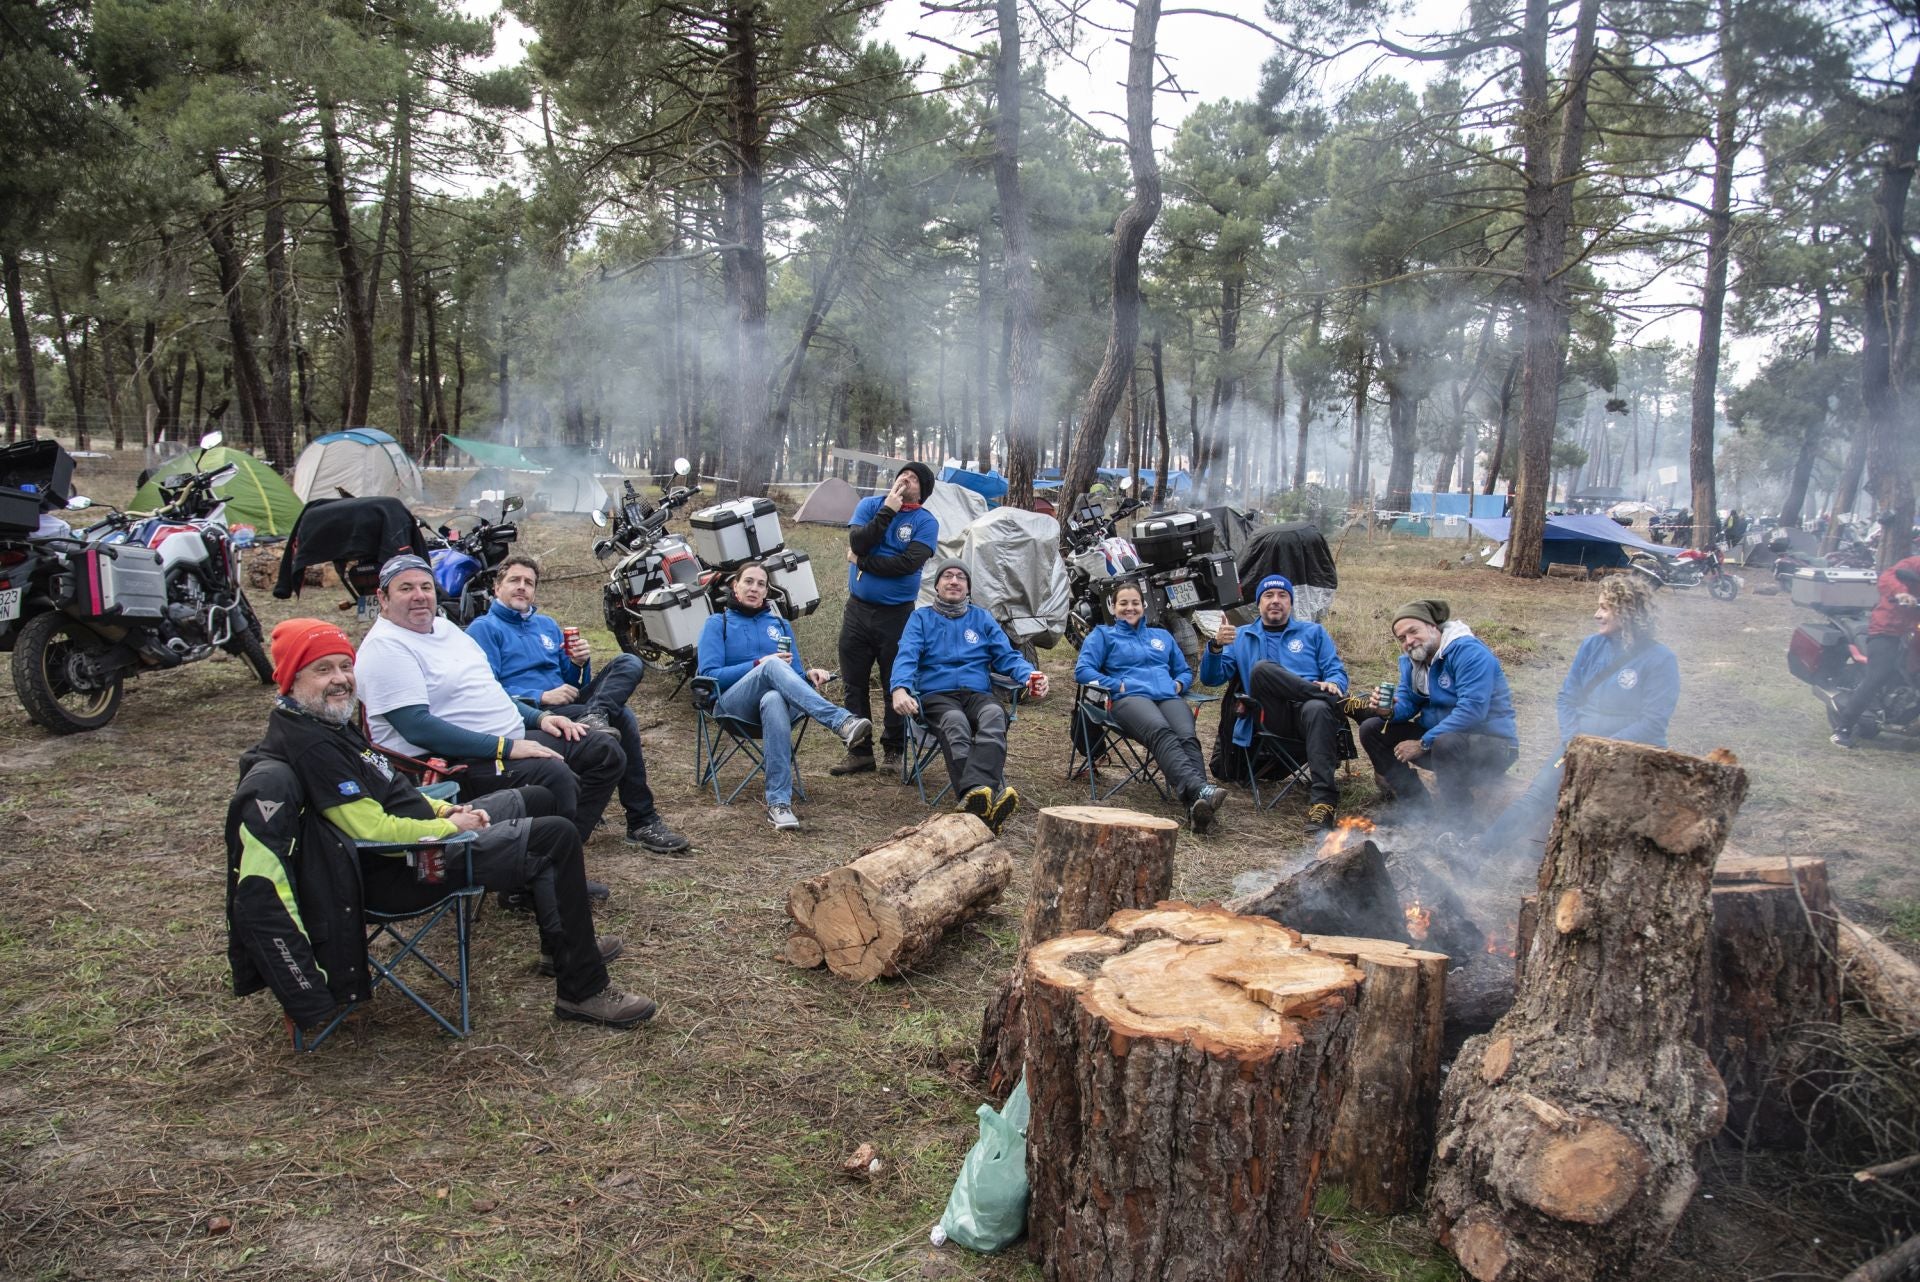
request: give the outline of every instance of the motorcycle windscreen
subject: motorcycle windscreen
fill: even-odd
[[[439,591],[450,597],[458,597],[476,572],[481,568],[481,562],[469,554],[450,548],[438,548],[430,553],[432,572]]]

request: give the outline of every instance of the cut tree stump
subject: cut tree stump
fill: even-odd
[[[1023,1068],[1023,970],[1025,954],[1037,943],[1074,931],[1096,929],[1119,910],[1149,907],[1171,896],[1179,824],[1173,820],[1118,808],[1091,806],[1046,807],[1039,814],[1032,864],[1032,880],[1023,920],[1019,957],[986,1007],[977,1053],[987,1095],[1002,1100],[1016,1085]]]
[[[835,975],[859,982],[899,975],[929,955],[947,930],[982,913],[996,901],[1011,879],[1013,862],[983,821],[970,814],[938,814],[864,851],[848,864],[794,884],[788,894],[788,913],[795,926],[787,945],[787,960],[804,967],[824,962]]]
[[[1693,1151],[1725,1121],[1725,1091],[1706,1054],[1692,1041],[1694,996],[1709,945],[1711,873],[1748,782],[1726,753],[1706,760],[1635,744],[1579,736],[1569,742],[1556,819],[1541,871],[1539,909],[1515,1006],[1490,1033],[1467,1042],[1444,1086],[1428,1207],[1433,1230],[1478,1282],[1573,1281],[1642,1277],[1668,1240],[1697,1185]]]
[[[1296,933],[1265,919],[1168,902],[1148,911],[1118,912],[1100,932],[1078,932],[1038,944],[1027,955],[1025,1011],[1028,1089],[1033,1103],[1028,1135],[1029,1247],[1049,1281],[1145,1282],[1162,1279],[1284,1279],[1312,1277],[1315,1253],[1310,1213],[1357,1022],[1352,1005],[1362,973],[1339,959],[1310,951]]]
[[[1446,955],[1387,941],[1307,934],[1304,941],[1316,952],[1336,957],[1357,967],[1365,977],[1357,997],[1357,1027],[1339,1111],[1335,1121],[1323,1178],[1346,1186],[1353,1204],[1367,1211],[1393,1213],[1406,1209],[1421,1188],[1431,1154],[1440,1084],[1448,961]]]

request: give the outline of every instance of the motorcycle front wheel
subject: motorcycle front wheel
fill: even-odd
[[[123,680],[117,676],[105,683],[94,682],[84,670],[86,657],[105,649],[104,644],[87,629],[64,614],[43,613],[27,621],[16,638],[11,663],[15,688],[28,718],[55,734],[83,733],[105,726],[115,717],[123,695]]]
[[[1734,600],[1738,593],[1738,582],[1732,575],[1723,573],[1714,577],[1708,584],[1709,592],[1714,599],[1726,602]]]
[[[239,604],[241,626],[235,629],[234,635],[224,648],[242,657],[263,684],[272,684],[274,680],[273,671],[266,649],[262,627],[250,605],[242,595]]]

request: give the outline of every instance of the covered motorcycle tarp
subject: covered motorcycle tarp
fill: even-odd
[[[388,497],[320,499],[305,506],[284,549],[273,596],[283,600],[298,595],[306,568],[314,565],[379,564],[402,552],[425,556],[436,541],[400,499]]]
[[[1322,532],[1312,523],[1298,522],[1260,528],[1235,555],[1244,606],[1237,608],[1251,619],[1257,599],[1255,589],[1260,579],[1277,572],[1295,584],[1294,610],[1297,615],[1317,622],[1322,620],[1333,604],[1338,582],[1333,556]]]
[[[969,567],[973,601],[989,611],[1016,640],[1050,648],[1063,637],[1072,598],[1067,570],[1060,554],[1060,528],[1055,518],[1015,508],[999,508],[971,522],[966,528],[958,558]]]
[[[922,584],[916,603],[923,605],[930,603],[934,597],[932,574],[933,566],[941,559],[961,557],[967,528],[972,522],[988,512],[987,500],[977,493],[964,487],[936,484],[924,505],[926,511],[933,513],[939,525],[939,539],[935,556],[928,561],[922,572]]]
[[[1261,529],[1261,518],[1256,514],[1229,504],[1203,509],[1213,520],[1216,530],[1216,549],[1232,552],[1238,558],[1254,535]]]

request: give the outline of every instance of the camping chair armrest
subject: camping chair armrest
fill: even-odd
[[[1103,710],[1110,708],[1114,698],[1114,693],[1102,684],[1094,682],[1078,684],[1076,691],[1076,702],[1097,706]]]
[[[460,784],[452,780],[443,780],[421,785],[416,789],[431,800],[452,802],[458,797]]]
[[[427,846],[470,846],[477,838],[477,832],[467,831],[440,838],[425,838],[404,842],[388,842],[355,840],[354,844],[357,851],[372,854],[394,854],[413,850]]]
[[[695,676],[690,679],[689,683],[695,708],[710,709],[717,704],[720,691],[718,679],[711,676]]]
[[[418,786],[422,781],[432,783],[464,773],[468,768],[462,764],[450,764],[438,757],[422,759],[369,742],[372,747]]]

